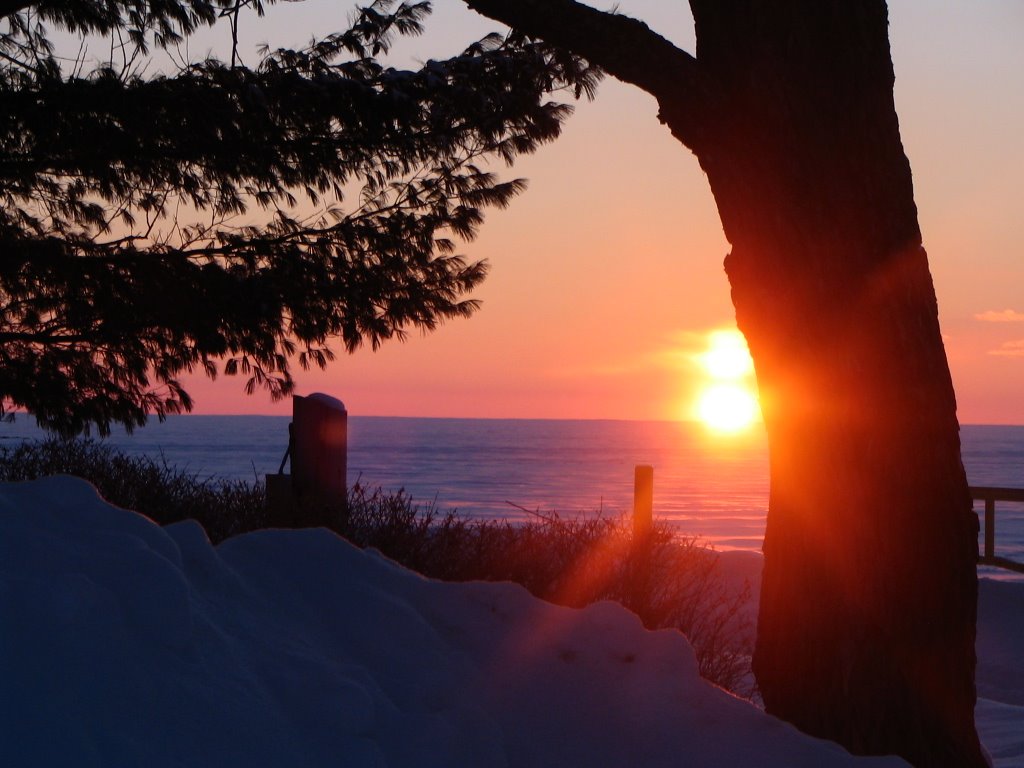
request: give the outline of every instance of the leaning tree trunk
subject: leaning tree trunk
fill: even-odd
[[[471,8],[578,54],[657,97],[661,120],[696,154],[710,182],[732,250],[726,262],[738,324],[747,337],[756,366],[769,441],[771,484],[755,671],[767,709],[813,734],[836,740],[857,753],[898,753],[919,766],[984,766],[973,718],[977,528],[960,456],[954,396],[938,324],[935,296],[917,221],[910,170],[901,144],[894,101],[885,0],[689,0],[696,22],[697,54],[694,58],[638,21],[570,0],[464,0]]]
[[[694,149],[709,179],[732,250],[726,262],[738,324],[748,340],[756,366],[770,450],[770,491],[764,571],[754,669],[767,709],[812,734],[836,740],[855,753],[897,753],[918,766],[984,766],[973,722],[977,527],[960,455],[954,395],[939,329],[935,296],[917,221],[910,169],[901,144],[894,104],[885,4],[879,1],[731,2],[694,2],[700,67],[716,86],[715,108]]]

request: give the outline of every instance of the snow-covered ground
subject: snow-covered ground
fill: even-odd
[[[372,553],[359,551],[326,531],[267,531],[236,537],[213,549],[197,524],[183,523],[161,529],[142,516],[109,506],[84,481],[61,476],[31,483],[0,485],[0,765],[12,768],[56,766],[173,766],[470,768],[668,766],[787,766],[904,765],[898,759],[853,758],[831,743],[813,739],[699,679],[692,650],[678,632],[646,632],[633,615],[607,602],[579,611],[547,605],[511,584],[445,584],[424,579]],[[1000,767],[1024,765],[1024,585],[985,581],[982,587],[978,715],[983,739]],[[751,571],[751,554],[739,553],[733,572]]]

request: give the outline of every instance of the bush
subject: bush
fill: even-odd
[[[325,518],[335,520],[335,531],[361,548],[374,548],[399,563],[429,577],[451,581],[511,581],[521,584],[537,597],[562,605],[580,607],[601,600],[615,600],[636,613],[649,629],[678,628],[693,644],[702,676],[721,686],[745,696],[753,695],[749,672],[753,630],[740,611],[750,592],[729,593],[717,576],[717,553],[656,523],[646,541],[634,541],[629,520],[596,515],[570,517],[532,512],[526,522],[473,519],[451,511],[440,513],[433,504],[419,506],[402,490],[391,494],[356,483],[350,488],[347,510],[334,510]],[[52,474],[73,474],[91,481],[109,502],[141,512],[162,525],[190,518],[202,524],[212,542],[267,526],[263,487],[240,481],[225,482],[178,471],[162,460],[125,456],[104,445],[82,440],[29,443],[0,451],[0,480],[24,480]]]

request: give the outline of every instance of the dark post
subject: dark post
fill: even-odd
[[[343,512],[347,497],[347,412],[341,400],[317,392],[306,397],[293,396],[292,450],[291,455],[293,491],[303,511],[305,525],[332,525],[330,511]]]
[[[650,534],[652,526],[653,504],[653,466],[647,465],[635,465],[633,524],[634,540],[638,541],[646,539]]]
[[[289,447],[278,474],[266,476],[268,525],[272,527],[307,527],[324,526],[335,529],[347,510],[347,412],[342,401],[324,394],[317,393],[307,396],[293,396],[293,420],[289,427]],[[290,456],[292,474],[284,474],[284,465]]]
[[[995,519],[995,499],[992,495],[985,499],[985,541],[984,545],[985,559],[991,561],[994,557]]]

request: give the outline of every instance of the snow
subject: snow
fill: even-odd
[[[896,758],[854,758],[830,743],[811,738],[700,679],[691,647],[676,631],[646,632],[632,614],[609,602],[577,610],[546,605],[512,584],[447,584],[424,579],[375,553],[360,551],[325,530],[263,531],[236,537],[214,548],[192,521],[160,528],[141,515],[108,505],[84,480],[57,477],[0,486],[0,761],[3,766],[323,766],[426,768],[681,766],[900,766]],[[979,647],[982,736],[1000,767],[1024,764],[1024,677],[1013,650],[1024,648],[1024,585],[985,582],[982,595]],[[740,553],[722,559],[735,579],[757,572],[757,555]]]
[[[312,393],[306,397],[312,402],[316,402],[330,409],[342,412],[346,412],[346,408],[341,400],[335,397],[322,393]]]
[[[976,710],[976,720],[981,738],[993,758],[996,768],[1024,768],[1024,582],[1006,580],[980,579],[977,650],[978,664],[976,678],[979,700]]]

